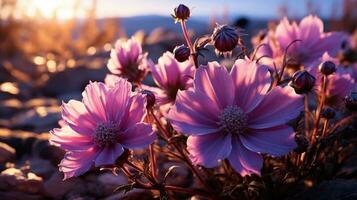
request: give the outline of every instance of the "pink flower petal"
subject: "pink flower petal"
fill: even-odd
[[[232,140],[232,150],[228,158],[229,161],[233,168],[239,173],[243,176],[252,174],[256,174],[260,175],[260,169],[261,169],[263,165],[263,161],[262,156],[255,152],[251,151],[244,147],[240,140],[239,141],[238,137],[233,137]]]
[[[98,152],[93,148],[90,149],[86,151],[72,152],[68,152],[66,153],[64,158],[59,165],[60,171],[64,172],[64,180],[70,178],[74,176],[79,176],[83,174],[88,171],[91,167],[96,156],[97,156]]]
[[[106,86],[110,88],[114,88],[117,82],[119,82],[121,78],[119,76],[111,74],[107,74],[104,81]]]
[[[225,134],[218,132],[217,133],[209,134],[201,136],[192,136],[188,137],[187,144],[187,149],[189,152],[191,161],[196,165],[202,165],[209,168],[217,166],[217,161],[227,158],[230,153],[232,148],[231,139],[232,138],[230,134]]]
[[[63,103],[61,107],[62,118],[70,125],[72,129],[76,131],[77,133],[86,135],[90,135],[92,134],[94,130],[96,125],[96,121],[89,112],[88,112],[83,103],[75,100],[71,100],[67,103]]]
[[[155,68],[155,70],[152,69],[152,71],[154,79],[159,86],[164,87],[174,86],[179,82],[180,78],[180,70],[178,65],[180,65],[178,63],[171,52],[165,52],[158,60],[158,64]]]
[[[117,122],[121,121],[122,117],[124,114],[129,104],[132,87],[132,85],[126,80],[122,78],[118,78],[115,83],[115,87],[111,88],[108,90],[106,95],[105,102],[103,102],[105,108],[107,119],[107,120],[115,122]]]
[[[299,34],[297,39],[303,40],[302,41],[302,42],[307,43],[314,44],[319,41],[320,37],[323,32],[323,24],[322,20],[315,16],[310,15],[308,16],[303,18],[300,23],[299,26]]]
[[[217,132],[219,127],[217,122],[219,121],[218,116],[220,111],[216,103],[214,102],[204,94],[199,92],[187,91],[179,91],[175,105],[171,109],[166,117],[168,118],[175,130],[184,133],[182,134],[198,135],[202,135]]]
[[[52,145],[58,146],[63,149],[71,151],[80,151],[87,150],[93,146],[92,137],[91,137],[87,135],[82,135],[74,131],[73,131],[68,125],[61,128],[57,128],[50,131],[50,138],[49,140]]]
[[[107,165],[114,164],[116,159],[124,152],[124,150],[123,146],[119,144],[114,144],[116,145],[104,147],[100,150],[98,155],[95,160],[95,167]]]
[[[133,126],[137,123],[142,122],[146,115],[146,99],[145,95],[139,94],[135,94],[137,95],[132,96],[129,101],[127,105],[127,107],[122,119],[120,125],[123,130],[125,130]]]
[[[291,127],[284,125],[265,129],[252,129],[246,134],[239,135],[240,141],[245,147],[251,151],[262,153],[267,153],[274,156],[279,156],[284,155],[295,148],[296,148],[296,145],[294,137],[295,135],[294,131]]]
[[[85,90],[82,94],[83,98],[83,102],[87,109],[90,114],[95,118],[97,122],[104,122],[104,121],[108,120],[106,113],[105,105],[106,99],[105,99],[107,95],[108,89],[105,85],[104,83],[98,82],[91,82],[86,86]]]
[[[296,23],[290,24],[287,18],[285,17],[281,20],[276,29],[275,33],[275,37],[279,44],[281,48],[282,49],[286,49],[286,48],[293,40],[298,39],[298,27]]]
[[[165,90],[155,87],[148,86],[146,85],[142,85],[142,89],[147,90],[148,90],[154,93],[155,97],[155,103],[160,106],[163,105],[170,103],[171,103],[171,101],[167,95]]]
[[[120,133],[118,142],[124,146],[126,148],[130,149],[143,148],[153,143],[156,138],[156,134],[153,131],[151,125],[144,123],[137,123],[136,125],[126,130],[121,134]]]
[[[234,97],[234,87],[232,79],[225,67],[220,66],[217,62],[211,62],[206,66],[200,66],[196,71],[194,79],[194,84],[195,90],[199,91],[207,95],[212,101],[217,103],[222,110],[229,105],[232,105]]]
[[[118,59],[116,50],[112,49],[110,54],[110,58],[108,62],[107,67],[111,73],[116,74],[120,74],[122,69],[122,65],[119,61]]]
[[[321,52],[321,56],[324,52],[328,52],[328,54],[335,57],[341,48],[342,42],[345,40],[347,40],[348,35],[344,33],[340,32],[330,32],[325,34],[324,35],[324,36],[317,44],[315,48],[318,49],[315,51],[319,51]]]
[[[235,85],[235,103],[241,107],[245,112],[249,112],[255,108],[262,100],[267,92],[269,88],[271,83],[271,79],[270,74],[267,67],[263,66],[258,66],[255,61],[251,61],[247,59],[238,59],[235,63],[231,72],[232,79]]]
[[[303,96],[298,95],[294,92],[293,88],[288,86],[283,88],[278,86],[274,88],[269,92],[267,94],[258,106],[252,111],[248,113],[249,123],[249,128],[257,129],[273,127],[285,124],[289,121],[295,118],[299,115],[303,108]]]

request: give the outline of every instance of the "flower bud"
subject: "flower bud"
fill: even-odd
[[[336,73],[336,65],[331,61],[326,61],[322,63],[319,66],[319,71],[323,74],[327,76],[333,74],[335,71]]]
[[[181,46],[176,46],[174,50],[173,49],[174,56],[177,61],[182,62],[186,61],[189,57],[191,53],[189,48],[183,45],[179,45]]]
[[[295,141],[297,145],[297,146],[294,150],[294,152],[299,153],[307,152],[306,151],[309,145],[309,142],[305,136],[306,135],[298,134],[296,135],[295,136]]]
[[[352,92],[344,98],[345,105],[347,109],[354,111],[357,111],[357,92]]]
[[[148,90],[145,90],[141,91],[141,93],[146,95],[147,104],[146,107],[147,109],[151,109],[155,104],[156,100],[154,93]]]
[[[190,9],[186,6],[182,4],[179,5],[179,6],[174,9],[174,14],[172,15],[175,20],[178,21],[182,21],[187,20],[190,16]]]
[[[294,88],[295,92],[298,94],[302,94],[310,92],[313,87],[314,87],[316,79],[314,79],[316,78],[306,71],[298,71],[294,73],[290,86]]]
[[[336,114],[335,110],[329,107],[324,108],[321,112],[321,117],[326,119],[330,119],[334,118]]]
[[[229,52],[233,50],[237,45],[239,40],[239,35],[236,29],[230,26],[226,25],[217,25],[214,30],[212,36],[211,36],[214,43],[214,46],[218,52]]]

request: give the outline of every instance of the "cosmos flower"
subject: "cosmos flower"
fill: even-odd
[[[152,87],[142,87],[151,91],[155,94],[157,103],[160,105],[162,105],[175,102],[176,95],[179,90],[183,90],[187,89],[192,86],[192,82],[194,67],[189,61],[186,61],[181,63],[176,60],[171,52],[166,52],[159,58],[157,66],[150,65],[150,67],[152,74],[154,80],[158,88]]]
[[[132,38],[124,42],[120,40],[116,41],[115,48],[111,50],[110,58],[108,62],[107,66],[110,72],[128,79],[128,81],[133,82],[140,82],[144,78],[148,71],[148,65],[153,64],[151,60],[147,59],[147,55],[142,52],[141,44],[133,37]]]
[[[290,59],[290,63],[292,66],[309,65],[321,57],[326,51],[332,56],[336,56],[343,42],[347,36],[346,34],[339,32],[323,32],[324,27],[322,20],[316,16],[309,15],[301,20],[299,24],[295,22],[290,23],[286,17],[279,23],[275,31],[270,31],[262,43],[267,44],[259,49],[257,53],[257,57],[260,57],[264,55],[269,57],[260,60],[265,64],[271,66],[273,60],[278,66],[281,66],[285,49],[294,41],[295,41],[288,49],[287,54],[287,58]]]
[[[298,116],[303,107],[302,97],[296,94],[291,87],[275,87],[269,91],[271,84],[271,78],[268,69],[264,66],[258,66],[254,61],[239,59],[235,63],[230,73],[216,62],[211,62],[206,66],[201,66],[196,70],[192,89],[178,92],[176,102],[170,111],[167,117],[174,129],[189,136],[187,142],[187,146],[192,162],[197,165],[202,165],[206,167],[216,167],[218,160],[228,159],[233,168],[242,175],[253,174],[260,174],[260,170],[263,164],[261,153],[265,153],[275,156],[284,155],[297,146],[294,140],[294,130],[285,124]]]
[[[64,158],[59,165],[60,169],[64,174],[64,180],[73,176],[78,176],[89,170],[94,163],[96,167],[113,164],[118,157],[122,155],[125,149],[133,149],[146,147],[154,141],[155,136],[150,125],[142,122],[146,114],[146,101],[144,95],[131,93],[132,85],[124,79],[120,79],[116,83],[115,87],[108,87],[103,83],[94,82],[89,84],[83,93],[83,98],[82,102],[71,99],[68,103],[63,103],[62,108],[62,117],[65,122],[63,128],[58,128],[51,131],[50,142],[67,151]]]

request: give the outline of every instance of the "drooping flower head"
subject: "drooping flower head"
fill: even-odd
[[[152,61],[147,59],[147,54],[142,52],[142,48],[140,43],[133,37],[126,41],[118,40],[115,45],[115,48],[111,50],[110,58],[107,65],[108,68],[111,73],[118,75],[127,79],[131,82],[140,82],[144,78],[148,71],[148,65],[152,64]]]
[[[282,63],[283,56],[286,49],[288,48],[287,53],[287,59],[290,60],[290,64],[298,66],[303,65],[309,65],[316,60],[320,58],[326,51],[332,56],[336,56],[343,42],[346,38],[345,34],[338,32],[324,32],[324,28],[322,20],[316,16],[309,15],[301,20],[299,24],[295,22],[290,23],[288,19],[284,18],[278,25],[275,31],[269,33],[263,41],[266,45],[261,47],[257,53],[257,58],[264,55],[269,57],[261,60],[264,64],[271,65],[273,61],[280,66]]]
[[[156,100],[159,105],[162,105],[174,102],[178,91],[187,89],[192,86],[192,82],[194,67],[189,61],[181,62],[181,63],[176,60],[171,52],[165,52],[158,60],[158,64],[154,66],[150,66],[153,78],[158,87],[159,88],[150,87],[144,88],[152,91],[156,96]]]
[[[242,175],[255,173],[259,175],[263,162],[261,153],[267,153],[274,156],[283,155],[296,147],[293,129],[285,124],[298,116],[303,106],[302,97],[296,94],[292,87],[276,87],[269,91],[271,84],[271,78],[267,67],[257,65],[254,61],[239,59],[235,63],[230,73],[216,62],[212,62],[198,68],[195,73],[193,90],[179,91],[176,102],[170,111],[167,117],[174,129],[189,136],[187,142],[187,146],[192,162],[197,165],[202,165],[206,167],[216,167],[218,160],[228,159],[233,168]]]
[[[61,170],[64,174],[64,179],[83,174],[90,169],[92,165],[99,166],[114,164],[117,158],[121,156],[126,149],[144,148],[155,140],[155,136],[150,125],[142,122],[146,114],[146,104],[145,95],[131,93],[132,85],[123,78],[116,82],[115,87],[109,87],[102,83],[95,82],[88,85],[83,93],[83,98],[82,102],[71,99],[68,103],[63,103],[62,108],[62,117],[65,123],[61,128],[57,128],[51,131],[50,142],[67,151],[64,158],[59,165]]]

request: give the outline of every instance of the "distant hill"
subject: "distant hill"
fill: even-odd
[[[180,26],[179,24],[175,24],[173,19],[170,17],[161,16],[155,15],[148,15],[144,16],[124,17],[118,18],[118,24],[120,20],[121,25],[125,28],[127,35],[131,35],[137,31],[139,30],[143,30],[148,33],[155,29],[159,27],[163,27],[170,30],[177,31],[181,31]],[[193,19],[188,21],[187,25],[189,29],[193,29],[197,32],[201,32],[206,30],[207,29],[207,25],[208,24],[203,21],[195,20]],[[99,24],[103,24],[103,23],[105,19],[98,19]]]

